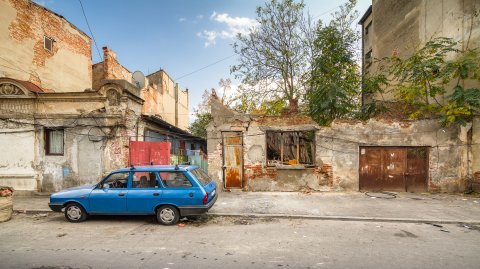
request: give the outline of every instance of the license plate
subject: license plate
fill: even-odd
[[[213,190],[211,194],[212,197],[216,196],[215,195],[216,190]]]

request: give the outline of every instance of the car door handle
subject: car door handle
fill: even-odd
[[[153,196],[159,196],[159,193],[153,193]]]
[[[118,196],[125,196],[125,193],[119,193]]]
[[[193,197],[194,195],[191,191],[189,194],[189,197]]]

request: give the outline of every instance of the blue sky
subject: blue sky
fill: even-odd
[[[236,61],[231,45],[234,41],[232,37],[235,33],[244,29],[255,19],[255,8],[265,2],[254,0],[179,0],[171,1],[149,0],[82,0],[88,20],[101,53],[102,46],[107,46],[114,50],[120,63],[131,71],[140,70],[146,75],[162,68],[184,89],[188,88],[191,113],[201,99],[201,96],[205,89],[218,88],[218,83],[221,78],[231,78],[234,84],[238,84],[230,73],[230,68]],[[90,35],[78,0],[36,0],[36,2],[60,14],[85,32]],[[306,7],[314,18],[328,22],[334,9],[347,1],[305,0]],[[371,4],[371,0],[359,0],[357,6],[361,16]],[[94,46],[91,53],[94,63],[101,61]],[[226,58],[227,59],[185,77],[185,75]]]

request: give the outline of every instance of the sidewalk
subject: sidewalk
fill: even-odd
[[[421,194],[399,193],[395,199],[373,198],[358,192],[338,193],[334,192],[328,193],[313,193],[309,194],[290,192],[221,192],[216,203],[209,211],[209,215],[296,218],[327,219],[333,220],[406,222],[417,223],[431,222],[440,223],[471,223],[480,224],[480,197],[440,194]],[[14,196],[14,208],[15,212],[36,213],[51,212],[48,206],[49,196]]]

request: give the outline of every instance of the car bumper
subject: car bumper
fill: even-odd
[[[209,203],[205,205],[195,206],[182,206],[178,207],[180,212],[181,217],[190,216],[200,215],[205,213],[213,206],[216,201],[218,197],[218,194],[214,196],[214,197]]]
[[[48,204],[51,210],[57,212],[61,212],[63,207],[63,204],[61,203],[50,203]]]

